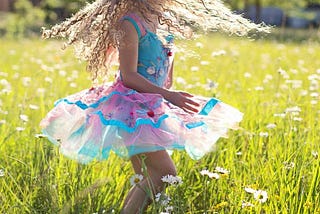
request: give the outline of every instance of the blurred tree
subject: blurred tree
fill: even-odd
[[[232,9],[236,9],[237,10],[245,8],[246,6],[253,5],[270,6],[274,6],[279,7],[283,9],[290,9],[300,7],[305,7],[308,5],[320,4],[320,0],[292,0],[288,1],[276,0],[225,0],[224,2],[228,4]]]
[[[46,22],[52,23],[55,22],[60,21],[68,17],[72,14],[79,10],[79,8],[80,8],[85,5],[87,1],[85,0],[34,0],[32,1],[38,2],[39,6],[45,10],[47,14]]]
[[[32,3],[28,0],[15,0],[13,6],[13,13],[7,13],[0,21],[0,32],[4,34],[9,37],[22,37],[33,32],[39,32],[40,27],[44,24],[44,19],[45,15],[44,11],[37,7],[33,7]]]

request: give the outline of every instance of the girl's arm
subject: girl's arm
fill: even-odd
[[[138,36],[136,31],[133,25],[129,21],[123,20],[121,26],[121,30],[123,31],[124,35],[120,44],[119,48],[119,52],[120,68],[123,84],[127,87],[131,88],[139,92],[144,93],[154,93],[162,95],[164,98],[173,104],[188,112],[198,112],[197,107],[200,105],[189,98],[194,97],[186,92],[181,92],[171,91],[167,89],[159,87],[155,85],[146,79],[137,72],[138,52]]]

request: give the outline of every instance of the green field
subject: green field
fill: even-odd
[[[174,88],[205,96],[214,96],[240,109],[245,115],[239,131],[231,132],[229,138],[218,141],[216,150],[199,161],[192,160],[183,152],[174,152],[172,156],[176,163],[178,174],[184,182],[177,186],[169,186],[166,193],[171,199],[168,205],[154,204],[147,213],[163,213],[169,205],[173,207],[172,213],[257,213],[320,213],[320,98],[320,46],[317,42],[283,43],[267,40],[254,41],[214,35],[183,43],[183,51],[177,53],[175,63],[175,81]],[[130,163],[113,155],[107,161],[81,165],[60,155],[58,149],[39,135],[41,132],[39,123],[57,99],[89,87],[90,83],[84,64],[77,61],[73,56],[73,50],[61,51],[62,43],[55,41],[25,40],[17,41],[0,39],[0,213],[119,213],[123,199],[130,188],[129,180],[133,173]],[[230,173],[220,174],[219,180],[200,173],[204,168],[214,173],[217,166],[227,169]],[[256,198],[254,194],[247,192],[245,188],[265,191],[269,195]]]

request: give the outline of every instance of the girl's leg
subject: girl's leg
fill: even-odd
[[[132,157],[131,160],[135,173],[144,175],[145,178],[138,184],[133,187],[128,194],[125,200],[122,212],[124,214],[132,214],[141,213],[145,210],[147,206],[151,201],[150,194],[154,194],[162,191],[164,187],[164,184],[161,180],[162,177],[166,175],[176,175],[176,171],[175,166],[173,162],[167,152],[165,150],[159,151],[141,154]],[[147,177],[145,176],[146,172],[142,172],[143,163],[147,171]]]

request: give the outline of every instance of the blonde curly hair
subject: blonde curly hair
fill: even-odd
[[[253,23],[239,15],[233,13],[219,0],[97,0],[94,2],[85,6],[85,7],[70,18],[61,23],[54,26],[50,30],[43,28],[42,32],[43,38],[62,37],[68,39],[66,46],[71,45],[75,45],[75,52],[77,57],[88,62],[87,69],[91,74],[94,81],[101,77],[106,76],[111,67],[118,61],[118,51],[119,43],[123,35],[120,29],[120,19],[133,9],[138,10],[141,15],[148,21],[149,14],[157,15],[160,26],[165,26],[168,33],[188,38],[193,37],[189,30],[185,28],[189,26],[206,32],[214,30],[221,30],[231,34],[244,35],[251,31],[262,32],[268,32],[269,28],[264,25],[258,25]]]

